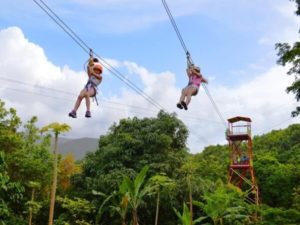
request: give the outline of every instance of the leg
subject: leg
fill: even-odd
[[[194,87],[189,87],[187,90],[186,105],[188,106],[191,100],[191,96],[194,95],[195,95],[195,94],[197,91],[198,90]]]
[[[84,98],[85,96],[86,103],[86,107],[87,111],[90,111],[90,96],[94,96],[95,95],[95,91],[94,88],[89,88],[87,92],[86,91]]]
[[[183,89],[182,90],[182,94],[180,98],[180,102],[179,105],[180,103],[182,107],[186,110],[187,110],[187,106],[185,100],[186,102],[186,98],[188,93],[188,87],[187,87]]]
[[[187,88],[184,88],[183,87],[182,92],[179,102],[183,102],[185,100],[187,93]]]
[[[84,98],[85,92],[86,91],[82,90],[78,97],[74,106],[74,111],[76,112],[78,109],[80,105],[83,98]]]
[[[177,106],[180,110],[181,109],[183,108],[182,101],[183,103],[186,95],[186,88],[183,88],[181,94],[179,101],[177,104]]]
[[[84,97],[86,90],[84,89],[80,92],[79,96],[78,96],[74,106],[74,108],[69,114],[70,117],[74,118],[78,117],[76,115],[76,111],[77,111],[80,105],[82,100]]]
[[[86,108],[87,110],[85,116],[86,117],[88,118],[91,117],[90,106],[90,96],[94,96],[96,93],[95,94],[96,90],[92,87],[90,88],[89,88],[85,95],[86,103]]]

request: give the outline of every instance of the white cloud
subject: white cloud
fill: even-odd
[[[45,125],[54,121],[71,124],[72,130],[67,136],[78,137],[96,137],[107,132],[108,127],[120,119],[134,116],[143,117],[156,115],[157,109],[134,91],[124,87],[116,87],[123,90],[118,94],[108,97],[100,93],[100,106],[92,105],[93,118],[89,119],[84,118],[85,105],[83,101],[76,120],[66,116],[74,103],[77,94],[87,79],[84,71],[75,71],[67,66],[60,68],[48,60],[42,48],[26,39],[20,29],[16,27],[0,30],[0,42],[5,43],[0,46],[1,95],[1,99],[5,100],[8,106],[16,108],[19,115],[25,120],[34,115],[38,116],[40,125]],[[215,81],[211,80],[208,88],[224,119],[238,115],[251,117],[253,121],[253,128],[254,134],[260,134],[289,118],[291,110],[295,107],[296,103],[292,95],[287,95],[285,89],[292,81],[292,77],[286,76],[286,69],[278,66],[274,66],[263,73],[255,76],[248,82],[233,88],[218,85]],[[142,82],[144,92],[165,108],[169,112],[177,111],[178,115],[190,129],[189,145],[192,152],[197,152],[202,150],[204,146],[219,143],[225,143],[224,132],[225,128],[216,113],[202,87],[197,96],[192,98],[192,102],[188,111],[180,111],[175,106],[181,91],[176,85],[176,75],[168,71],[155,73],[146,68],[130,61],[121,62],[111,59],[109,61],[121,68],[125,69]],[[26,83],[40,85],[70,93],[69,94],[18,83],[12,83],[6,79],[13,79]],[[275,128],[284,127],[295,121],[288,121]],[[105,82],[112,82],[110,79]]]
[[[299,38],[298,29],[299,31],[300,18],[295,13],[296,9],[294,1],[285,1],[270,5],[272,10],[274,10],[273,23],[270,23],[268,27],[266,27],[265,31],[264,36],[259,39],[258,43],[262,45],[270,45],[274,46],[277,42],[285,42],[292,43]]]

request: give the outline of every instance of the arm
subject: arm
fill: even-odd
[[[202,82],[204,83],[208,83],[208,80],[205,78],[204,77],[201,73],[201,72],[198,71],[194,69],[190,69],[193,71],[191,73],[201,78]]]
[[[187,68],[186,71],[188,77],[190,77],[192,73],[192,69],[191,68]]]
[[[91,73],[91,75],[92,75],[98,79],[98,80],[102,81],[102,75],[101,74]]]
[[[93,66],[93,62],[94,63],[92,58],[90,58],[87,66],[87,73],[89,77],[92,75],[91,67]]]
[[[202,82],[208,84],[208,80],[206,79],[201,75]]]

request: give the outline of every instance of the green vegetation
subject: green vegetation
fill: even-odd
[[[98,150],[89,154],[81,161],[76,163],[70,154],[64,158],[56,150],[52,153],[49,136],[41,136],[41,131],[49,130],[57,135],[70,129],[67,125],[54,123],[42,129],[36,127],[37,117],[33,118],[23,125],[15,110],[5,108],[4,102],[0,103],[0,225],[36,225],[50,223],[49,216],[51,198],[51,187],[57,170],[55,208],[53,204],[53,225],[100,225],[117,224],[124,225],[161,224],[165,225],[218,224],[226,225],[243,224],[277,225],[286,224],[300,224],[300,124],[294,124],[283,130],[278,130],[253,138],[254,152],[254,165],[262,203],[258,209],[244,202],[244,193],[236,187],[227,184],[228,146],[208,146],[200,153],[193,155],[189,153],[186,144],[188,132],[184,124],[173,114],[161,112],[155,118],[133,119],[124,119],[110,128],[107,134],[100,137]],[[252,218],[256,212],[263,219],[256,221]]]
[[[297,101],[300,101],[300,42],[298,41],[291,46],[290,44],[286,43],[280,43],[276,44],[276,49],[278,49],[278,54],[279,58],[278,60],[278,64],[285,66],[291,64],[291,67],[288,73],[290,75],[294,75],[295,79],[293,83],[289,86],[288,86],[286,90],[289,94],[291,92],[294,94]],[[295,1],[297,6],[296,15],[300,17],[300,1],[298,0],[292,0],[290,1]],[[298,116],[300,113],[300,106],[297,106],[295,110],[292,112],[292,116]],[[300,29],[299,32],[300,34]]]

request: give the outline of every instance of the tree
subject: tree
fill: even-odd
[[[189,198],[189,210],[190,220],[188,220],[192,223],[189,225],[192,225],[193,217],[193,190],[192,179],[195,174],[196,168],[197,168],[197,164],[194,161],[192,157],[189,157],[184,165],[182,166],[181,170],[186,176],[186,180],[188,188]]]
[[[295,165],[289,164],[284,164],[280,163],[277,159],[269,154],[260,154],[256,160],[255,169],[257,176],[258,184],[260,188],[261,197],[263,202],[273,207],[283,207],[290,208],[292,204],[292,199],[293,187],[299,183],[299,174],[298,170]]]
[[[266,205],[263,205],[261,211],[262,217],[262,221],[257,224],[262,225],[271,225],[284,224],[288,224],[293,225],[300,224],[300,212],[294,209],[288,209],[276,208],[272,208]]]
[[[153,186],[156,191],[157,195],[156,202],[156,206],[155,221],[155,225],[158,225],[159,210],[160,204],[160,195],[162,191],[166,191],[168,194],[169,195],[171,191],[172,190],[173,190],[176,184],[175,184],[174,180],[171,179],[163,174],[159,174],[161,175],[156,175],[152,177],[151,176],[150,182],[153,183]]]
[[[183,206],[183,210],[182,214],[174,208],[173,209],[178,218],[179,218],[182,225],[193,225],[199,223],[205,219],[207,218],[205,217],[200,217],[195,220],[192,220],[192,216],[191,213],[188,208],[186,204],[184,202]]]
[[[0,153],[5,154],[5,172],[3,178],[9,178],[8,183],[9,189],[0,191],[1,194],[5,195],[4,201],[8,207],[10,215],[8,224],[25,224],[28,219],[24,214],[32,205],[32,209],[38,208],[38,203],[29,201],[32,195],[32,189],[28,185],[29,181],[37,182],[41,184],[41,188],[35,191],[36,197],[45,196],[48,189],[51,172],[52,158],[48,148],[50,144],[49,138],[41,137],[39,128],[36,127],[37,117],[32,117],[23,127],[21,121],[17,114],[15,109],[5,109],[5,104],[0,99]],[[17,203],[14,199],[19,195]],[[16,196],[12,199],[8,196]]]
[[[17,134],[17,130],[19,129],[21,125],[21,121],[19,117],[17,116],[16,111],[15,109],[11,108],[7,110],[6,108],[5,110],[5,104],[4,102],[0,100],[0,151],[2,151],[6,153],[10,153],[17,149],[22,147],[23,142],[19,135]]]
[[[62,191],[63,192],[67,191],[71,186],[71,177],[76,174],[80,173],[80,165],[75,163],[75,160],[73,154],[68,154],[61,160],[60,161],[59,165],[58,184],[58,189]]]
[[[93,221],[89,221],[89,217],[94,211],[94,207],[90,202],[85,199],[78,198],[76,197],[73,199],[66,197],[67,196],[63,197],[57,196],[57,201],[60,205],[65,211],[61,213],[59,217],[56,221],[55,219],[55,224],[60,224],[60,223],[64,224],[81,225],[91,225]]]
[[[293,198],[293,205],[292,205],[294,209],[298,210],[300,213],[300,186],[299,186],[295,188],[294,187]]]
[[[37,189],[39,189],[41,185],[39,184],[41,183],[31,181],[31,182],[28,183],[28,186],[32,189],[31,198],[29,202],[27,202],[27,204],[29,208],[29,223],[27,224],[31,225],[32,223],[33,214],[37,214],[39,210],[41,207],[41,205],[34,201],[35,195],[36,188]]]
[[[53,152],[54,156],[53,169],[53,176],[52,183],[50,200],[49,219],[48,225],[52,225],[53,223],[54,211],[55,201],[57,182],[57,178],[58,150],[58,137],[61,133],[69,131],[71,128],[70,126],[66,124],[52,123],[42,128],[41,132],[46,132],[50,131],[54,133],[55,139],[54,149]]]
[[[5,225],[5,222],[13,219],[14,218],[13,211],[11,206],[14,204],[20,204],[20,203],[24,196],[23,194],[24,192],[24,187],[18,182],[13,182],[10,178],[7,172],[7,165],[5,161],[5,156],[4,152],[0,152],[0,219],[1,225],[3,224]]]
[[[110,212],[111,212],[113,216],[116,212],[120,217],[121,223],[122,225],[126,225],[126,219],[128,211],[129,205],[129,195],[127,191],[127,186],[125,178],[122,183],[119,186],[118,191],[114,191],[109,195],[107,195],[101,192],[93,191],[93,194],[98,196],[105,197],[105,198],[99,208],[96,217],[96,225],[98,225],[100,222],[105,211],[107,211],[107,209],[106,205],[109,203]]]
[[[103,193],[108,196],[119,187],[126,175],[132,180],[146,164],[150,167],[147,173],[149,177],[162,173],[174,180],[178,176],[178,172],[188,154],[186,144],[188,131],[182,122],[177,118],[175,114],[169,114],[162,111],[154,118],[130,118],[121,120],[110,128],[108,134],[100,136],[99,145],[99,149],[95,152],[89,153],[83,161],[82,168],[82,173],[73,177],[72,180],[73,193],[79,197],[93,200],[90,194],[93,189]],[[178,190],[168,199],[171,201],[165,201],[160,210],[160,223],[165,224],[171,224],[170,217],[173,221],[176,217],[172,211],[172,206],[178,204],[177,195]],[[153,221],[155,214],[155,202],[149,199],[146,206],[142,204],[139,216],[148,224]],[[105,213],[103,221],[108,221]],[[165,200],[165,195],[160,197]]]
[[[143,198],[147,195],[152,193],[153,192],[153,188],[150,184],[145,184],[145,180],[146,174],[149,168],[145,166],[136,177],[133,181],[128,177],[127,176],[124,178],[129,199],[129,203],[132,209],[132,224],[134,225],[138,225],[138,209],[143,200]]]
[[[45,195],[48,189],[50,183],[51,173],[51,168],[53,164],[53,159],[51,153],[49,152],[50,142],[50,137],[42,137],[40,134],[40,129],[36,127],[37,117],[33,117],[24,125],[24,129],[19,133],[15,135],[17,140],[20,139],[21,145],[8,153],[7,157],[7,161],[10,175],[12,179],[21,182],[25,186],[27,186],[29,181],[36,182],[40,183],[39,194]],[[28,196],[32,195],[31,194],[31,188],[26,191]]]
[[[277,43],[276,45],[276,49],[278,49],[278,54],[279,58],[278,60],[278,64],[285,66],[287,64],[292,64],[292,68],[288,71],[288,74],[291,75],[293,74],[295,77],[295,81],[285,90],[289,93],[291,92],[295,94],[296,101],[300,101],[300,42],[298,41],[299,42],[295,42],[293,46],[292,46],[287,43]],[[291,0],[296,2],[297,6],[296,15],[300,16],[300,1],[298,0]],[[298,106],[292,113],[292,117],[298,116],[300,113],[300,106]]]
[[[194,205],[200,206],[207,216],[212,220],[214,225],[219,225],[217,224],[223,225],[226,220],[233,224],[232,222],[237,219],[240,221],[248,221],[251,213],[247,204],[244,200],[245,196],[238,188],[230,184],[223,184],[220,180],[216,182],[216,186],[214,190],[209,190],[205,192],[203,198],[205,202],[194,201]]]

